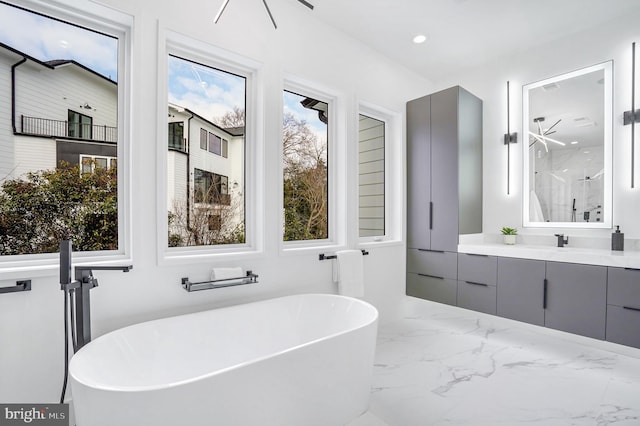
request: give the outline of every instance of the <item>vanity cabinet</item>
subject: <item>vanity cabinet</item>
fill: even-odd
[[[458,253],[458,274],[457,297],[457,305],[461,307],[490,314],[496,314],[496,294],[497,272],[497,257],[481,255]]]
[[[605,336],[607,293],[607,267],[601,266],[555,262],[546,262],[546,295],[545,326],[556,329],[593,338],[604,340]]]
[[[544,282],[546,278],[546,261],[525,259],[500,257],[497,261],[497,315],[507,318],[543,326],[545,317],[544,306]]]
[[[606,336],[606,340],[613,342],[635,347],[640,349],[640,269],[620,268],[608,267],[608,274],[607,305]]]
[[[412,296],[452,305],[457,305],[457,254],[449,252],[420,249],[409,249],[407,253],[407,294]]]
[[[433,94],[409,101],[406,108],[407,140],[407,295],[456,305],[457,300],[457,256],[458,234],[482,233],[482,101],[461,87],[457,86]],[[442,265],[438,259],[446,259]]]

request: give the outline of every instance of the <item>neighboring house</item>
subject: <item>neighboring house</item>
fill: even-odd
[[[117,83],[74,61],[68,60],[41,61],[0,42],[0,99],[5,100],[0,103],[0,180],[23,177],[29,172],[54,169],[63,161],[73,164],[83,164],[83,159],[93,159],[98,166],[111,167],[117,160],[117,124],[118,90]],[[169,104],[168,209],[173,211],[177,205],[185,206],[187,210],[197,206],[220,207],[244,204],[244,128],[223,129],[188,109]],[[93,166],[85,164],[85,170]]]
[[[0,99],[4,100],[0,106],[0,179],[20,177],[31,171],[54,169],[62,160],[75,165],[86,159],[96,160],[96,164],[108,167],[117,160],[117,83],[72,60],[58,60],[43,62],[0,42]]]
[[[167,166],[168,174],[168,210],[172,211],[186,207],[188,211],[200,207],[226,207],[240,211],[244,203],[244,127],[224,129],[190,110],[173,104],[168,105],[168,115],[169,149]],[[240,224],[244,215],[239,211],[234,224]],[[217,222],[212,220],[212,225]]]

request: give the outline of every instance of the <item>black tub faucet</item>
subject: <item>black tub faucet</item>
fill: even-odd
[[[568,244],[568,236],[566,237],[565,238],[563,234],[554,234],[557,238],[557,247],[563,247]]]

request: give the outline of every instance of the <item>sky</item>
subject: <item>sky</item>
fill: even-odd
[[[320,121],[318,117],[318,111],[316,110],[305,108],[301,105],[301,101],[305,99],[305,97],[285,90],[283,99],[284,105],[284,113],[291,113],[300,120],[304,120],[312,131],[317,136],[319,141],[326,141],[327,137],[327,125]]]
[[[42,61],[58,59],[73,60],[112,80],[117,82],[117,58],[118,40],[114,38],[26,11],[0,2],[0,42]]]
[[[169,55],[168,64],[169,75],[168,88],[169,102],[186,108],[209,120],[220,117],[226,113],[232,111],[235,106],[245,110],[246,79],[242,77]]]

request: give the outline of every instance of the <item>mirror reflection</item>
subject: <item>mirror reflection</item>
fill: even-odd
[[[540,227],[611,227],[611,80],[612,62],[607,62],[524,86],[523,95],[524,132],[526,142],[524,158],[525,170],[524,225]]]

